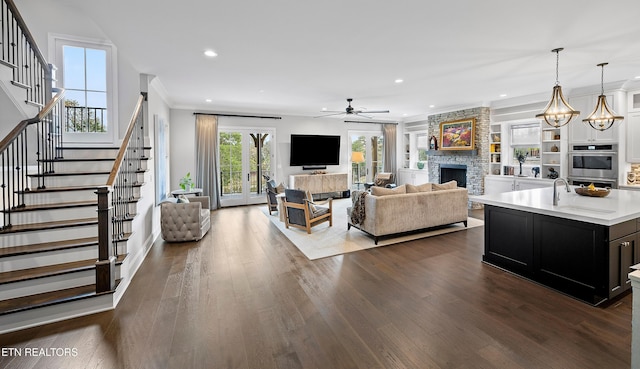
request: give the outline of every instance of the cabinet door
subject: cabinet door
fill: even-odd
[[[514,189],[514,179],[511,177],[499,177],[495,176],[495,177],[486,176],[485,179],[484,194],[490,195],[492,194],[496,194],[513,191]]]
[[[569,139],[570,143],[614,143],[618,142],[618,138],[619,122],[614,123],[613,127],[604,131],[600,131],[593,128],[587,123],[583,123],[582,120],[588,117],[594,109],[598,96],[582,96],[569,99],[573,108],[580,111],[580,115],[569,124]],[[605,94],[610,107],[615,111],[615,103],[613,94]]]
[[[532,180],[516,179],[516,190],[521,191],[519,190],[524,190],[540,188],[548,187],[553,186],[553,182],[542,180]]]
[[[640,112],[629,113],[625,122],[625,126],[627,139],[627,144],[626,161],[631,163],[640,162]]]
[[[569,143],[588,143],[592,142],[592,133],[593,129],[587,124],[582,124],[582,119],[586,118],[591,113],[595,107],[592,96],[580,96],[578,97],[573,97],[569,99],[569,104],[576,110],[580,111],[580,115],[573,120],[568,124],[569,132]]]
[[[638,244],[639,232],[634,234],[614,240],[610,243],[609,250],[609,298],[612,298],[625,291],[631,288],[631,282],[628,276],[630,270],[630,266],[635,265],[638,255]]]

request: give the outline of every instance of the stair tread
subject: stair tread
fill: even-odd
[[[65,202],[45,204],[26,205],[24,206],[11,209],[11,213],[34,211],[45,210],[49,210],[69,208],[83,207],[90,206],[97,206],[97,197],[96,200],[84,201]],[[0,211],[1,212],[5,211]]]
[[[5,229],[0,230],[0,234],[5,234],[21,232],[36,231],[46,230],[51,229],[71,227],[78,226],[93,225],[97,225],[98,221],[97,218],[85,218],[81,219],[77,219],[58,221],[45,222],[39,223],[35,223],[20,225],[13,225]]]
[[[39,308],[82,299],[103,295],[95,292],[96,287],[95,284],[82,286],[32,295],[21,297],[0,301],[0,315],[4,315],[32,309]],[[116,289],[120,282],[120,278],[116,282]],[[112,293],[115,291],[111,291],[107,293]]]
[[[14,270],[0,273],[0,284],[6,284],[53,276],[94,269],[97,259],[90,259],[56,264],[25,269]],[[126,254],[116,256],[116,261],[120,263],[124,260]]]
[[[87,237],[89,238],[84,238],[43,243],[20,246],[16,246],[0,248],[0,258],[43,252],[55,251],[86,246],[98,245],[98,237]]]
[[[57,158],[55,159],[41,159],[37,161],[42,162],[52,162],[56,163],[63,162],[84,162],[105,161],[115,161],[115,158]]]
[[[64,274],[79,271],[92,269],[95,265],[96,259],[91,259],[89,260],[83,260],[38,267],[25,269],[14,270],[0,273],[0,284],[4,284],[17,282],[52,276]]]
[[[94,185],[90,185],[86,186],[70,186],[52,187],[48,187],[40,189],[36,188],[31,189],[28,191],[16,191],[16,193],[25,194],[32,194],[54,192],[77,191],[93,190],[97,190],[98,186]],[[139,182],[132,185],[134,187],[139,187],[143,186],[146,182]]]
[[[35,173],[27,174],[27,176],[32,177],[43,177],[66,176],[72,176],[95,175],[106,175],[110,174],[110,171],[85,171],[81,172],[65,172],[43,173]]]

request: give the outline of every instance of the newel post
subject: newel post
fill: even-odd
[[[102,186],[97,188],[98,204],[98,241],[99,252],[98,259],[96,263],[96,293],[103,293],[115,290],[115,265],[116,257],[114,254],[112,245],[112,213],[111,188],[108,186]]]

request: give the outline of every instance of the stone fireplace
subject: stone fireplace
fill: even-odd
[[[479,107],[428,116],[428,136],[434,135],[439,138],[440,123],[470,118],[476,118],[474,141],[475,139],[475,150],[463,150],[459,151],[445,150],[439,150],[434,153],[429,153],[428,163],[429,177],[432,182],[446,182],[447,178],[442,175],[449,176],[448,169],[443,174],[441,171],[441,166],[464,166],[466,170],[466,176],[465,180],[469,195],[480,195],[484,193],[484,177],[489,171],[489,157],[487,154],[490,148],[489,139],[490,115],[490,109],[487,107]],[[482,205],[474,203],[473,206],[478,208]],[[458,182],[458,186],[462,187],[461,183],[455,178]]]

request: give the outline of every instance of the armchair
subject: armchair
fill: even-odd
[[[176,199],[169,199],[161,204],[161,230],[162,238],[169,242],[197,241],[203,238],[210,228],[210,200],[208,196],[197,196],[195,197],[189,197],[189,203],[178,203]]]
[[[278,209],[277,197],[275,196],[278,194],[275,181],[271,179],[267,181],[266,186],[267,203],[269,212],[269,215],[271,215],[273,211],[277,211]]]
[[[373,186],[391,188],[395,187],[395,177],[393,173],[387,172],[378,172],[375,176],[373,182],[365,183],[365,188],[368,189]]]
[[[292,226],[306,230],[310,235],[312,227],[323,222],[328,221],[330,226],[332,226],[332,198],[328,199],[328,207],[319,206],[308,199],[305,191],[292,189],[286,189],[283,202],[286,213],[285,220],[286,229]]]

